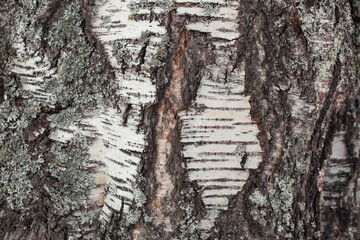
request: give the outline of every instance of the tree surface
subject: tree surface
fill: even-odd
[[[0,239],[179,239],[360,239],[359,101],[358,94],[360,31],[360,2],[343,0],[71,0],[0,0],[0,139]]]

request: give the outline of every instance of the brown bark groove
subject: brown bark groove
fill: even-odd
[[[357,239],[359,235],[360,197],[359,142],[359,101],[358,97],[360,4],[356,1],[258,0],[153,0],[70,0],[24,1],[4,1],[0,11],[0,101],[0,238],[5,239],[232,239]]]

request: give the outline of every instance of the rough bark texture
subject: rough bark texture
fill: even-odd
[[[360,239],[360,182],[358,134],[359,130],[359,106],[358,89],[360,41],[360,2],[341,0],[332,1],[290,0],[82,0],[28,0],[10,1],[2,0],[0,7],[0,88],[0,239],[278,239]]]

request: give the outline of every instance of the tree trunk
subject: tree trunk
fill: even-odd
[[[360,179],[358,134],[359,124],[358,101],[360,1],[262,0],[48,0],[1,0],[0,11],[0,125],[0,235],[2,239],[266,239],[360,239]]]

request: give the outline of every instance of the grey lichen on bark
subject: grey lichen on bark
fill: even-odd
[[[109,89],[108,83],[104,85],[104,63],[100,61],[99,51],[89,44],[83,30],[84,19],[81,2],[25,1],[15,3],[8,1],[2,7],[4,18],[4,43],[8,45],[3,54],[11,57],[2,60],[1,77],[4,81],[5,91],[1,105],[2,123],[1,169],[2,173],[1,185],[2,217],[3,227],[0,235],[6,239],[56,236],[61,239],[67,236],[78,237],[92,231],[97,224],[97,214],[92,211],[88,201],[88,195],[94,184],[91,168],[85,163],[89,159],[87,139],[80,135],[64,142],[55,141],[49,136],[58,128],[64,128],[79,121],[84,110],[88,110],[102,102]],[[80,214],[75,211],[86,212],[86,214]],[[45,225],[45,218],[49,224]]]
[[[359,234],[359,199],[358,110],[359,40],[359,1],[336,1],[194,0],[123,0],[61,0],[2,1],[0,8],[0,108],[0,238],[7,239],[323,239],[332,238],[355,239]]]

